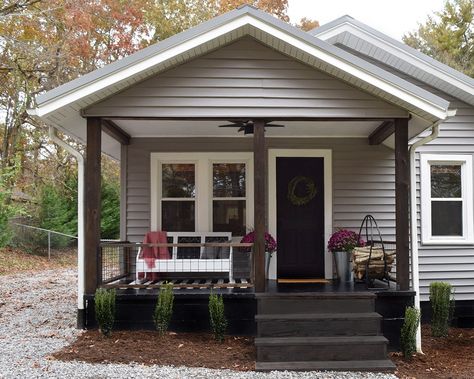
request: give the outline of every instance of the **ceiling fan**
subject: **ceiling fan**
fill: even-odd
[[[254,133],[254,121],[252,120],[227,120],[232,124],[219,125],[219,127],[230,127],[239,128],[238,131],[239,132],[243,131],[245,135]],[[265,121],[265,125],[264,123],[265,128],[270,127],[284,127],[284,125],[272,124],[270,123],[273,121]]]

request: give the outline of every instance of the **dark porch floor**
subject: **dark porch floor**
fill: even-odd
[[[265,292],[270,294],[275,293],[315,292],[319,293],[323,292],[328,293],[342,293],[365,292],[391,291],[395,291],[395,286],[392,282],[389,290],[386,283],[379,282],[375,283],[375,288],[368,288],[366,283],[358,282],[342,282],[335,280],[331,280],[326,283],[278,283],[277,280],[267,280]]]
[[[376,282],[374,287],[368,288],[365,282],[342,282],[335,280],[331,280],[326,283],[278,283],[277,280],[267,280],[265,293],[270,294],[307,292],[328,293],[346,293],[361,292],[394,294],[401,291],[395,290],[395,284],[392,282],[389,289],[386,283]],[[224,287],[206,288],[200,288],[186,287],[183,284],[182,287],[173,289],[176,297],[188,296],[207,297],[211,292],[228,296],[234,296],[253,297],[255,293],[254,288],[250,285],[247,287],[232,287],[228,288]],[[159,294],[159,287],[137,288],[116,288],[117,295],[122,296],[132,296],[155,297]]]

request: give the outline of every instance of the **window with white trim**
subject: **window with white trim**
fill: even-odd
[[[152,198],[151,205],[152,216],[151,225],[154,230],[177,231],[197,231],[230,232],[236,237],[245,235],[248,229],[252,227],[253,219],[253,170],[252,153],[152,153],[151,160]]]
[[[421,220],[422,242],[426,244],[469,244],[474,243],[473,221],[473,192],[472,155],[464,155],[421,154]]]
[[[213,196],[212,203],[212,231],[217,232],[232,232],[232,235],[241,236],[246,235],[246,164],[242,162],[238,163],[212,163]]]
[[[172,231],[195,231],[195,212],[196,190],[195,173],[196,165],[192,163],[162,163],[160,168],[161,170],[161,222],[163,230]]]

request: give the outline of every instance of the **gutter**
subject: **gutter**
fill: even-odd
[[[84,269],[85,267],[85,245],[84,214],[84,190],[85,186],[84,179],[84,158],[82,154],[58,137],[56,128],[49,126],[49,136],[52,141],[76,158],[78,166],[78,279],[77,298],[78,316],[77,327],[81,329],[85,328],[85,310],[84,303],[85,281]]]
[[[412,288],[415,293],[414,305],[416,309],[420,310],[419,275],[419,262],[418,245],[417,222],[417,214],[416,181],[415,156],[418,148],[436,139],[439,134],[439,124],[449,118],[455,116],[456,110],[448,111],[445,119],[437,121],[430,127],[431,131],[431,134],[414,143],[409,149],[410,169],[410,225],[411,231],[410,235],[411,245],[411,266]],[[417,353],[422,353],[421,338],[421,321],[417,329],[416,342]]]

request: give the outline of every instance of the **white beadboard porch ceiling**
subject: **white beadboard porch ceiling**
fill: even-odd
[[[230,124],[226,121],[207,121],[197,120],[193,121],[165,120],[115,120],[115,123],[126,132],[136,138],[157,137],[243,137],[243,132],[238,133],[238,128],[220,128],[219,125]],[[367,137],[372,131],[380,125],[380,121],[346,121],[342,122],[328,121],[321,122],[309,121],[275,121],[274,124],[284,125],[284,128],[274,128],[270,127],[266,128],[266,137],[331,137],[358,138]]]
[[[279,20],[247,5],[177,35],[103,68],[95,71],[38,97],[38,106],[33,113],[43,120],[82,142],[85,141],[85,119],[81,116],[86,108],[103,100],[152,76],[226,45],[245,36],[250,36],[264,44],[284,54],[397,106],[416,116],[420,119],[425,129],[431,123],[447,117],[449,102],[388,72]],[[290,129],[268,131],[285,137],[291,131],[305,133],[311,132],[329,136],[333,133],[343,136],[345,130],[352,136],[367,135],[377,126],[367,123],[353,122],[351,126],[346,123],[320,125],[322,129],[317,132],[315,126],[296,124]],[[140,124],[136,121],[117,122],[135,138],[137,133],[146,133],[147,125],[153,125],[151,121],[147,124]],[[118,159],[120,147],[104,135],[103,151]],[[413,128],[410,121],[410,135],[414,137],[419,131]],[[162,127],[164,131],[170,124],[163,123]],[[225,133],[214,129],[214,133]],[[231,134],[233,130],[224,132]]]

